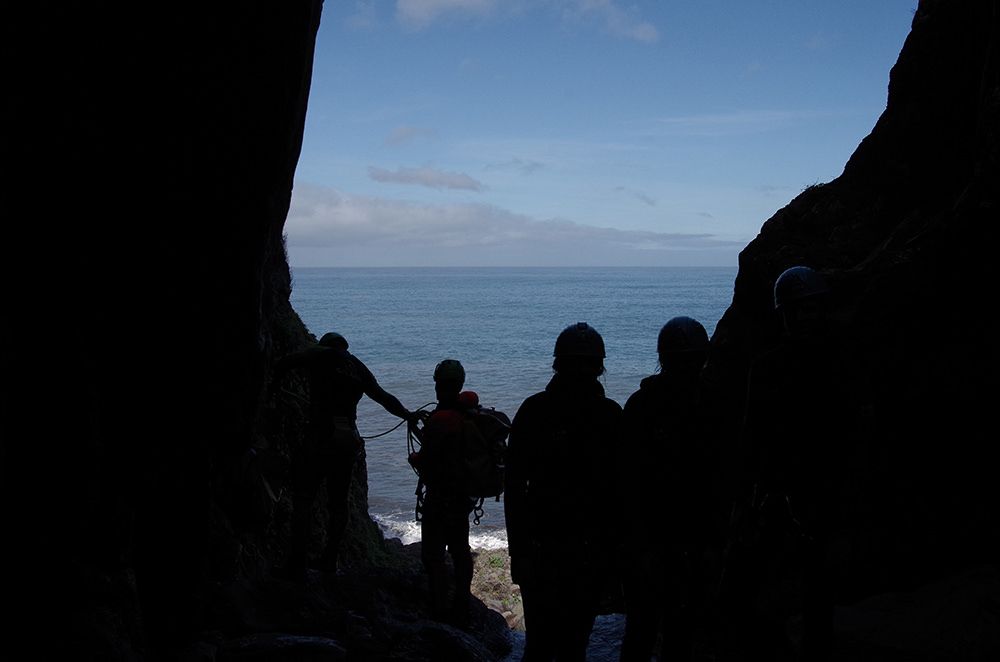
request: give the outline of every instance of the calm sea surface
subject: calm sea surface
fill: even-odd
[[[622,405],[644,377],[657,370],[655,343],[659,328],[671,317],[684,314],[701,321],[710,335],[731,301],[737,268],[293,268],[292,305],[313,335],[335,330],[347,337],[352,352],[368,365],[382,386],[411,409],[434,404],[433,368],[444,357],[461,360],[467,373],[466,388],[478,392],[482,405],[495,407],[513,417],[521,401],[544,387],[551,376],[552,351],[557,334],[569,324],[585,320],[602,334],[606,347],[606,375],[602,378],[607,395]],[[408,464],[405,425],[390,434],[367,440],[370,510],[388,537],[400,537],[405,544],[420,539],[414,516],[416,476]],[[473,526],[472,546],[486,548],[506,546],[502,503],[488,502],[480,526]],[[393,428],[399,420],[365,397],[358,407],[358,427],[367,438]]]

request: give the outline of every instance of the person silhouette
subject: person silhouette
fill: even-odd
[[[421,449],[409,455],[409,462],[418,472],[425,491],[422,498],[421,515],[421,559],[428,577],[432,617],[461,627],[468,624],[473,573],[473,561],[469,540],[470,531],[469,516],[476,502],[464,491],[463,470],[461,451],[464,410],[479,403],[475,393],[462,391],[465,379],[464,367],[456,359],[445,359],[436,365],[433,376],[438,404],[426,420],[422,429],[416,429]],[[450,605],[448,599],[448,580],[445,559],[446,552],[451,556],[454,573],[454,590]]]
[[[623,413],[626,500],[635,506],[628,511],[625,551],[624,591],[626,620],[620,660],[649,662],[657,648],[661,659],[691,660],[696,628],[703,626],[706,592],[704,557],[711,545],[721,549],[722,529],[712,492],[717,482],[718,451],[700,396],[700,376],[710,348],[707,332],[701,323],[687,316],[676,316],[667,321],[658,333],[657,344],[660,372],[643,379],[638,390],[627,399]]]
[[[328,332],[323,335],[317,344],[284,356],[275,363],[271,385],[272,394],[279,388],[283,377],[289,370],[304,370],[309,386],[308,418],[305,437],[301,447],[292,456],[291,478],[293,494],[293,509],[290,552],[286,566],[281,570],[288,578],[300,581],[305,579],[308,562],[308,545],[312,506],[322,482],[326,481],[329,517],[325,548],[314,568],[336,573],[342,537],[348,521],[348,495],[354,466],[364,446],[356,425],[358,401],[366,395],[390,413],[415,426],[421,414],[409,410],[393,395],[384,390],[364,363],[348,350],[348,341],[340,333]]]
[[[740,610],[730,615],[742,647],[753,657],[766,656],[770,659],[793,655],[807,662],[827,660],[831,649],[836,577],[843,571],[843,545],[848,542],[856,505],[850,493],[866,428],[865,378],[830,309],[832,290],[824,276],[813,268],[800,265],[785,269],[774,282],[774,307],[783,324],[779,344],[759,356],[751,365],[740,441],[746,467],[744,494],[748,499],[734,511],[738,519],[752,524],[733,527],[742,540],[751,540],[752,549],[733,564]],[[787,605],[799,604],[802,632],[798,642],[787,635]],[[793,582],[797,571],[800,577],[790,597],[776,588]]]
[[[619,481],[619,444],[621,435],[622,407],[606,395],[598,377],[604,373],[605,345],[599,332],[583,321],[565,328],[557,337],[554,350],[554,374],[544,390],[523,400],[512,421],[506,465],[504,509],[513,582],[520,586],[526,635],[523,660],[584,660],[595,618],[604,608],[603,601],[618,580],[620,525],[624,515]]]

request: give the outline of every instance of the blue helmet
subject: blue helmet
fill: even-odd
[[[436,365],[433,375],[434,382],[442,382],[456,384],[460,386],[464,384],[465,376],[464,368],[458,360],[452,359],[444,359]]]
[[[579,322],[565,328],[558,336],[555,345],[553,356],[557,357],[574,356],[580,357],[605,358],[605,349],[603,339],[596,330],[585,322]]]
[[[793,266],[781,273],[775,282],[774,289],[774,305],[776,310],[780,310],[786,304],[806,298],[828,293],[830,289],[824,277],[818,271],[806,266]]]
[[[705,352],[709,346],[709,340],[708,335],[703,325],[693,318],[685,316],[677,316],[670,319],[660,330],[657,341],[657,350],[658,354],[685,352]]]
[[[349,346],[347,340],[340,334],[336,332],[327,332],[319,339],[319,344],[323,346],[336,349],[347,350]]]

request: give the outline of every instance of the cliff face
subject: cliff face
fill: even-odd
[[[997,499],[989,473],[997,330],[996,317],[988,312],[995,297],[991,263],[996,238],[1000,93],[998,50],[1000,12],[995,2],[923,1],[914,16],[912,30],[891,73],[887,107],[869,136],[861,143],[837,180],[805,190],[764,224],[757,238],[742,251],[732,304],[717,328],[709,367],[737,424],[735,403],[743,396],[748,362],[774,342],[779,328],[772,306],[772,284],[783,269],[796,264],[808,264],[827,273],[835,289],[835,311],[864,369],[864,388],[873,418],[873,439],[864,466],[855,467],[864,484],[868,521],[858,524],[869,533],[856,547],[859,592],[914,585],[966,566],[997,559]]]
[[[273,411],[262,397],[270,361],[309,338],[288,302],[290,280],[281,237],[303,130],[320,0],[279,3],[153,8],[129,4],[5,7],[0,24],[4,74],[4,316],[0,329],[0,496],[5,534],[0,569],[10,610],[8,638],[74,659],[150,659],[198,636],[207,623],[246,634],[275,623],[330,629],[353,642],[398,642],[397,659],[423,659],[445,649],[467,660],[489,657],[482,645],[452,631],[415,625],[418,571],[400,550],[382,550],[395,565],[327,593],[290,594],[255,580],[260,566],[280,558],[279,531],[257,531],[227,510],[220,477],[252,446],[277,438],[273,453],[283,457],[294,436],[294,413]],[[877,434],[864,471],[870,536],[856,561],[858,595],[912,586],[997,556],[997,507],[990,462],[992,380],[997,371],[991,271],[998,175],[998,3],[923,0],[891,80],[887,110],[837,180],[804,192],[764,224],[759,236],[742,252],[732,305],[717,327],[710,364],[721,414],[736,427],[748,362],[778,333],[770,304],[771,283],[784,267],[804,262],[827,271],[837,290],[837,309],[866,369]],[[356,488],[353,560],[360,562],[373,540],[361,483]],[[214,650],[238,658],[242,646],[280,647],[281,642],[250,639]],[[229,610],[206,600],[224,582]],[[340,654],[330,642],[303,642],[333,657]],[[281,620],[302,604],[310,618]],[[257,608],[286,606],[267,621]]]

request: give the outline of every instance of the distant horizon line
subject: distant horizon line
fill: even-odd
[[[288,264],[291,269],[739,269],[738,265],[596,265],[296,265]]]

